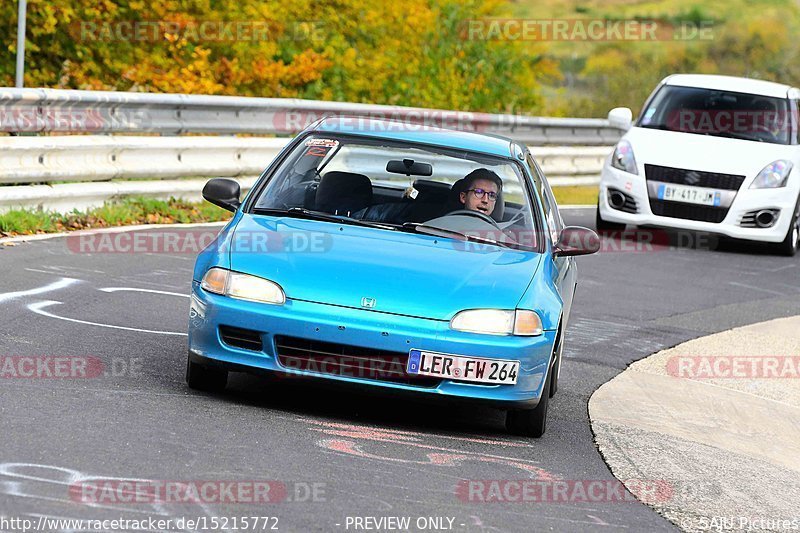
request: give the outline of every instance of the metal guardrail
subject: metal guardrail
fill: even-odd
[[[46,136],[0,137],[0,184],[18,184],[66,181],[99,181],[117,179],[155,178],[160,179],[191,177],[230,177],[259,175],[287,142],[288,138],[246,138],[207,136],[179,137],[93,136]],[[0,189],[1,197],[5,189]]]
[[[71,90],[0,88],[0,131],[10,132],[151,133],[174,135],[189,133],[234,134],[294,134],[322,116],[360,116],[394,119],[409,123],[502,134],[523,142],[540,145],[582,146],[593,145],[610,146],[618,140],[622,132],[604,119],[552,118],[505,114],[490,114],[394,106],[291,99]]]
[[[287,142],[289,137],[178,136],[187,133],[218,134],[292,135],[322,117],[330,115],[392,119],[404,122],[403,128],[428,125],[472,131],[503,134],[529,144],[554,186],[596,184],[604,159],[622,132],[601,119],[552,118],[464,112],[404,107],[290,99],[38,89],[0,88],[0,132],[40,133],[80,133],[84,135],[0,136],[0,212],[16,207],[29,207],[65,211],[101,205],[104,201],[128,195],[159,197],[177,196],[198,201],[203,182],[185,178],[232,177],[242,180],[247,188]],[[152,178],[148,181],[112,182],[108,180]],[[58,183],[66,181],[91,183]]]
[[[248,187],[290,139],[286,138],[226,137],[215,136],[167,137],[140,136],[73,135],[69,136],[29,136],[0,138],[0,212],[16,207],[38,208],[61,211],[97,206],[110,199],[133,195],[167,198],[171,196],[182,197],[188,200],[199,200],[204,180],[188,180],[184,178],[217,177],[241,178]],[[603,160],[609,153],[609,147],[532,147],[533,152],[554,186],[590,184],[597,183]],[[132,180],[110,182],[114,179]],[[83,183],[58,183],[66,181]]]

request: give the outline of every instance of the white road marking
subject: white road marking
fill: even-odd
[[[60,280],[38,288],[21,291],[10,292],[4,293],[0,293],[0,303],[28,296],[33,296],[65,288],[82,280],[70,278],[61,278]]]
[[[82,324],[108,328],[147,333],[178,336],[188,336],[188,333],[178,332],[150,330],[106,324],[87,321],[55,315],[44,310],[45,307],[61,304],[63,302],[51,301],[43,301],[27,305],[29,310],[40,315],[48,317]]]
[[[727,284],[731,285],[749,289],[762,292],[779,296],[786,296],[786,294],[782,292],[775,291],[763,288],[742,283],[734,282],[730,282]]]
[[[53,272],[52,271],[36,269],[34,268],[25,268],[24,270],[32,272],[42,273],[49,274],[53,274]]]
[[[596,209],[596,205],[569,204],[565,205],[559,205],[558,208],[560,211],[569,210],[583,210]]]
[[[138,292],[150,293],[167,295],[181,297],[190,298],[190,294],[186,294],[173,292],[150,289],[127,287],[108,287],[106,288],[99,288],[100,291],[110,293],[123,291]]]

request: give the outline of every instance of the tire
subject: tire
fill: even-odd
[[[546,421],[550,394],[551,380],[553,373],[553,369],[549,368],[539,403],[535,408],[524,410],[509,410],[506,415],[506,428],[509,433],[516,435],[536,438],[540,438],[544,435],[546,428]]]
[[[209,392],[219,392],[225,389],[227,382],[228,374],[228,370],[214,368],[195,363],[189,359],[187,360],[186,381],[187,385],[192,389]]]
[[[615,232],[621,232],[625,230],[627,224],[621,223],[617,223],[606,221],[602,219],[600,214],[599,203],[598,204],[596,214],[596,227],[598,234],[605,235]]]
[[[781,255],[792,257],[796,255],[800,246],[800,198],[796,204],[793,220],[787,231],[784,241],[775,246],[775,251]]]

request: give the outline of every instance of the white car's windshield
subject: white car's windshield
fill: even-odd
[[[524,248],[536,247],[532,212],[522,172],[518,165],[508,159],[475,153],[394,141],[382,141],[341,136],[315,136],[308,137],[290,153],[261,192],[253,205],[252,212],[299,209],[392,227],[415,226],[420,224],[435,226],[445,231],[476,232],[493,241],[503,241],[508,235],[515,244],[525,244]],[[450,216],[456,211],[462,211],[461,216]]]
[[[787,99],[758,95],[708,89],[676,86],[663,86],[644,111],[638,123],[639,127],[741,139],[780,144],[790,144],[792,125],[791,116]]]

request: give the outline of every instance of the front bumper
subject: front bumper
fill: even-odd
[[[556,331],[546,331],[539,337],[490,336],[450,330],[448,322],[402,316],[290,299],[281,306],[244,301],[209,293],[193,281],[189,327],[189,352],[195,360],[225,366],[232,370],[268,371],[286,376],[299,375],[423,394],[475,400],[508,408],[531,408],[536,406],[542,393],[556,336]],[[289,336],[317,341],[406,353],[413,348],[459,355],[517,360],[521,362],[517,383],[513,385],[487,385],[444,380],[434,387],[384,381],[370,377],[298,370],[284,367],[278,359],[275,336]],[[258,351],[234,347],[222,342],[219,326],[232,326],[261,332],[262,350]]]
[[[599,208],[602,219],[609,222],[641,226],[656,226],[716,234],[738,239],[775,243],[783,241],[791,224],[798,192],[787,187],[774,189],[748,189],[743,186],[736,195],[725,218],[719,223],[706,222],[654,215],[651,209],[646,179],[643,175],[635,175],[616,169],[606,163],[602,171],[599,198]],[[745,214],[759,209],[779,209],[780,213],[775,224],[769,228],[750,228],[739,226],[740,221]],[[608,191],[611,187],[633,197],[638,207],[638,213],[629,213],[612,208],[608,201]]]

